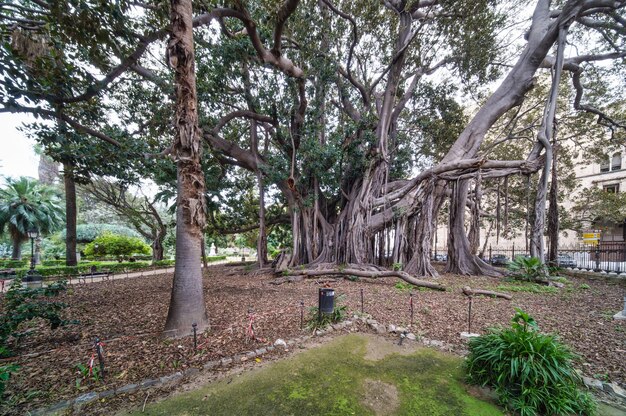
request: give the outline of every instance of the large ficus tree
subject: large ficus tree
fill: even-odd
[[[164,50],[162,41],[175,32],[165,1],[156,5],[124,2],[91,5],[104,17],[99,20],[89,12],[80,12],[63,39],[71,39],[79,83],[69,83],[76,91],[58,93],[41,84],[18,81],[37,75],[4,60],[6,73],[19,73],[3,85],[7,92],[2,111],[23,111],[63,120],[69,128],[81,129],[116,147],[127,136],[162,149],[161,156],[177,160],[180,205],[189,239],[181,241],[194,253],[205,202],[199,197],[205,178],[198,165],[210,159],[221,177],[235,178],[239,168],[249,171],[260,196],[269,190],[274,197],[266,203],[286,206],[294,246],[284,264],[309,266],[291,269],[293,273],[355,273],[377,275],[380,267],[399,262],[404,269],[394,274],[410,282],[421,283],[411,276],[437,275],[428,256],[436,219],[444,200],[449,200],[448,271],[463,274],[499,274],[475,255],[476,231],[469,238],[466,229],[468,205],[473,215],[480,215],[481,183],[515,175],[542,172],[533,205],[531,251],[543,258],[543,234],[548,184],[552,166],[555,122],[562,83],[570,82],[575,93],[570,102],[576,110],[594,115],[606,127],[618,133],[624,124],[610,114],[619,98],[605,94],[611,105],[584,94],[584,76],[609,68],[619,82],[624,54],[624,1],[570,0],[556,4],[543,0],[511,10],[515,3],[485,1],[376,1],[286,0],[254,2],[234,1],[221,5],[208,1],[194,3],[193,18],[197,90],[198,130],[185,123],[185,139],[177,137],[173,146],[165,146],[176,107],[180,110],[180,79],[173,80],[170,71],[152,51]],[[543,71],[550,77],[530,151],[516,160],[490,159],[482,144],[501,118],[519,108]],[[533,9],[519,48],[502,55],[497,31],[511,26],[510,19]],[[105,129],[104,116],[86,117],[79,110],[104,96],[119,105],[119,135]],[[491,94],[475,96],[480,103],[468,120],[454,98],[477,91],[500,74],[501,81]],[[193,293],[200,281],[195,254],[177,260],[194,269],[183,297],[193,298],[196,317],[205,311]],[[35,17],[20,9],[22,17],[44,22],[60,10],[38,1],[28,5],[42,12]],[[161,166],[155,150],[145,149],[146,166]],[[67,1],[71,11],[82,10],[90,1]],[[212,158],[202,157],[196,133],[200,134]],[[92,36],[80,22],[99,22]],[[37,31],[37,25],[13,22],[23,30]],[[181,62],[170,51],[168,62],[175,69]],[[258,223],[263,230],[265,212],[260,206]],[[68,18],[61,16],[58,25],[69,25]],[[89,74],[94,66],[102,74],[98,77]],[[617,65],[593,66],[598,62],[613,62]],[[26,106],[22,100],[27,98],[38,105]],[[184,318],[175,327],[189,326]],[[566,49],[568,41],[579,47]]]

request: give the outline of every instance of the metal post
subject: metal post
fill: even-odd
[[[300,327],[301,331],[303,329],[304,311],[304,302],[302,299],[300,302]]]
[[[31,237],[31,263],[30,268],[31,272],[34,271],[35,266],[34,249],[34,238]]]
[[[410,322],[411,326],[413,325],[414,321],[414,308],[413,297],[413,293],[410,293]]]
[[[515,258],[515,247],[514,242],[512,246],[512,251],[511,260],[514,260]]]
[[[361,312],[363,315],[364,311],[364,293],[363,288],[360,289],[361,305]]]
[[[471,334],[471,327],[472,309],[472,304],[473,300],[472,296],[469,296],[469,300],[468,317],[468,334]]]
[[[492,261],[492,247],[490,243],[489,250],[489,262],[491,265]]]
[[[192,323],[193,335],[194,351],[198,350],[197,349],[197,323],[195,322]]]
[[[101,377],[104,378],[104,374],[105,366],[102,347],[99,337],[95,337],[94,347],[95,349],[98,357]]]

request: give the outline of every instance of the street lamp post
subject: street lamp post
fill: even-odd
[[[39,237],[39,230],[34,227],[28,230],[27,234],[31,241],[31,260],[30,269],[27,274],[24,280],[27,284],[31,282],[38,282],[40,285],[43,277],[37,273],[35,269],[34,243],[34,240]]]

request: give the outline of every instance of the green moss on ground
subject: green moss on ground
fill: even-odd
[[[208,385],[192,392],[183,394],[156,404],[146,406],[145,411],[136,415],[341,415],[375,415],[373,408],[378,409],[378,414],[417,415],[459,415],[477,416],[503,415],[502,411],[496,406],[469,395],[463,382],[462,359],[426,349],[421,349],[410,355],[391,354],[376,362],[365,358],[368,339],[361,335],[349,335],[336,339],[325,346],[308,351],[235,378]],[[366,380],[388,387],[393,391],[392,398],[378,398],[365,392]]]

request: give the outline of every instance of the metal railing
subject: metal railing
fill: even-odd
[[[597,245],[589,245],[583,244],[559,248],[556,265],[562,268],[597,272],[614,273],[618,274],[622,273],[626,274],[626,242],[601,242]],[[484,261],[497,266],[505,266],[517,256],[525,256],[530,257],[530,253],[522,247],[521,248],[514,245],[507,247],[493,247],[490,245],[483,254],[478,254]],[[447,247],[435,247],[432,251],[432,259],[435,261],[447,261]]]

